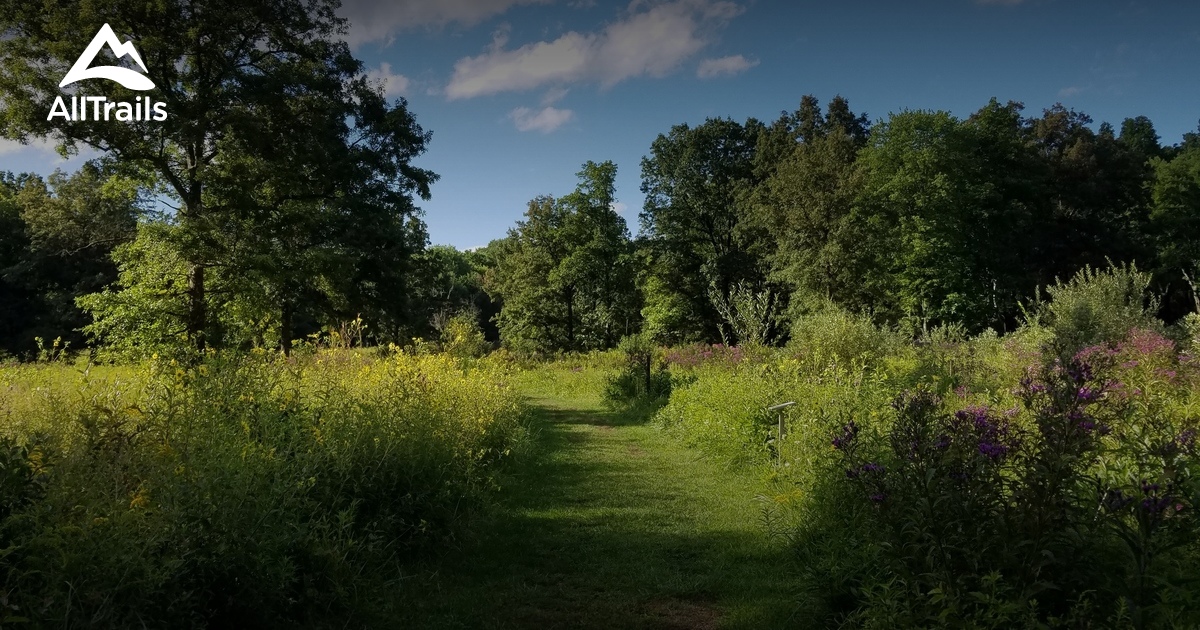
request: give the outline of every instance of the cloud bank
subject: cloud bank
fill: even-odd
[[[366,76],[372,82],[381,85],[385,97],[391,97],[400,96],[406,93],[410,83],[409,79],[403,75],[394,73],[392,71],[390,63],[382,62],[379,67],[368,72]]]
[[[445,93],[450,100],[478,97],[508,91],[520,91],[575,82],[595,82],[606,88],[633,77],[663,77],[710,44],[717,30],[743,11],[739,5],[723,0],[677,0],[651,5],[635,0],[622,18],[599,31],[590,33],[568,32],[554,40],[531,43],[515,49],[506,49],[507,37],[502,32],[483,54],[458,60]]]

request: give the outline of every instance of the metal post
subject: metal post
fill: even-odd
[[[768,412],[773,411],[778,412],[777,427],[777,435],[775,449],[775,454],[777,461],[781,458],[781,448],[783,440],[786,434],[786,427],[784,415],[786,409],[796,404],[794,401],[791,401],[767,407]]]

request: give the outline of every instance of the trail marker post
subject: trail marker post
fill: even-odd
[[[785,413],[786,409],[796,404],[794,400],[766,407],[768,412],[777,412],[777,433],[775,447],[775,455],[777,463],[781,457],[781,445],[786,433]]]

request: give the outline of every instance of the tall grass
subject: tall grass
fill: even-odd
[[[0,367],[0,463],[3,467],[0,513],[0,619],[69,627],[196,626],[287,627],[303,619],[307,625],[367,623],[395,600],[404,564],[432,545],[452,540],[491,483],[491,470],[522,441],[524,407],[504,368],[484,362],[467,367],[446,355],[414,356],[396,352],[381,358],[348,352],[322,352],[286,359],[258,354],[211,354],[191,367],[159,359],[127,367],[72,366],[59,363]]]

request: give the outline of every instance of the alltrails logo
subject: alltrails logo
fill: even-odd
[[[152,89],[156,86],[147,76],[128,68],[110,65],[89,67],[106,44],[118,59],[128,56],[146,73],[146,67],[132,42],[121,43],[110,26],[105,23],[60,83],[61,88],[86,79],[108,79],[132,90],[143,91]],[[91,96],[77,95],[71,97],[69,109],[63,96],[56,97],[47,119],[51,121],[58,116],[72,122],[89,120],[89,103],[91,107],[91,120],[109,120],[111,115],[116,121],[163,121],[168,118],[165,103],[154,103],[150,97],[139,97],[133,102],[111,102],[104,96]]]

